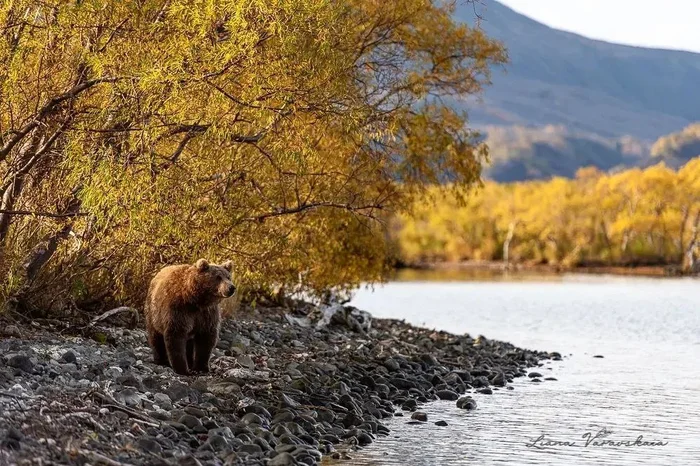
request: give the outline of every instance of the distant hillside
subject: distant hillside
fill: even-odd
[[[481,0],[476,6],[460,1],[455,13],[458,19],[473,25],[475,21],[475,9],[483,18],[480,25],[489,35],[504,42],[509,52],[510,62],[505,71],[496,68],[493,73],[494,85],[488,88],[483,97],[483,106],[468,102],[466,107],[473,125],[514,125],[531,126],[562,125],[572,131],[591,133],[611,139],[629,135],[644,140],[651,141],[700,120],[700,54],[623,46],[588,39],[578,35],[553,29],[526,17],[493,0]]]
[[[562,126],[548,126],[540,128],[512,127],[484,127],[491,154],[491,165],[485,168],[485,177],[501,182],[507,182],[538,179],[547,179],[554,176],[573,177],[580,167],[594,166],[606,171],[628,167],[649,165],[650,144],[629,137],[615,138],[607,138],[589,133],[573,132]]]
[[[684,165],[690,160],[696,157],[700,156],[700,123],[696,123],[685,128],[681,131],[661,138],[655,143],[651,149],[651,157],[654,162],[662,161],[667,165],[676,169]]]

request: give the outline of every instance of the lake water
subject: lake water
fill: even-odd
[[[515,390],[500,390],[491,395],[475,394],[479,409],[470,412],[458,410],[452,402],[435,402],[420,408],[430,416],[426,425],[406,425],[407,418],[396,417],[387,422],[393,433],[354,455],[353,465],[535,464],[568,465],[700,465],[700,279],[660,279],[570,275],[493,280],[452,278],[436,282],[419,274],[408,280],[392,282],[374,290],[362,289],[350,303],[379,317],[399,318],[421,326],[508,341],[525,348],[560,352],[566,359],[548,363],[536,371],[559,380],[536,384],[522,378],[514,381]],[[612,446],[599,440],[585,444],[599,433],[599,439],[634,443],[641,434],[644,442],[664,442],[664,446]],[[544,446],[545,441],[573,443],[569,445]],[[438,420],[448,421],[448,428],[433,425]]]

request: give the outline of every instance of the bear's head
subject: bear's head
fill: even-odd
[[[231,297],[235,293],[236,289],[232,282],[231,272],[233,263],[229,260],[219,265],[210,263],[204,259],[199,259],[194,265],[195,281],[197,289],[208,297],[216,300]]]

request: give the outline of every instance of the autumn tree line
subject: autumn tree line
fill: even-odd
[[[662,163],[645,169],[633,169],[610,174],[591,168],[580,169],[574,179],[556,178],[546,181],[535,181],[501,184],[487,181],[470,196],[457,197],[444,187],[431,187],[432,201],[419,200],[414,203],[411,213],[398,216],[392,228],[398,259],[407,264],[477,260],[527,264],[549,264],[566,267],[585,265],[605,266],[668,265],[680,270],[700,272],[700,157],[696,157],[676,171]]]
[[[4,309],[27,315],[62,310],[81,312],[115,303],[140,304],[152,273],[165,264],[193,262],[201,256],[215,261],[234,260],[237,284],[247,292],[284,288],[317,293],[346,290],[363,281],[381,280],[387,269],[388,245],[382,228],[389,216],[404,211],[447,172],[459,191],[477,183],[486,151],[461,115],[442,104],[443,99],[478,93],[488,81],[490,67],[506,62],[505,49],[479,31],[452,21],[453,2],[438,0],[140,0],[7,0],[0,3],[0,301]]]

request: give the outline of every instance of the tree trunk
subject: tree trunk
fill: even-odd
[[[18,168],[9,174],[7,183],[0,187],[0,194],[2,197],[0,204],[0,208],[4,211],[9,211],[13,210],[23,188],[25,171],[21,170],[36,152],[40,142],[37,132],[35,130],[30,139],[21,148],[17,158],[18,162],[15,164]],[[9,213],[0,213],[0,248],[4,243],[10,227],[13,215]]]
[[[610,254],[609,260],[613,258],[614,252],[613,254],[613,249],[609,235],[607,225],[604,219],[601,219],[601,228],[602,234],[606,249],[607,249],[609,254]]]
[[[626,255],[629,241],[629,232],[626,231],[623,235],[623,240],[621,246],[621,250],[623,257],[623,259]]]
[[[509,259],[510,245],[512,240],[514,236],[514,232],[518,222],[510,222],[509,229],[506,238],[503,245],[503,260],[507,268],[509,265]]]
[[[23,177],[19,177],[14,179],[10,185],[5,191],[2,197],[2,201],[0,203],[0,208],[4,211],[9,211],[14,209],[15,202],[21,191],[23,183]],[[0,213],[0,246],[3,245],[11,224],[12,214],[6,213]]]
[[[698,247],[698,242],[700,234],[700,209],[696,214],[691,231],[690,241],[686,250],[686,271],[693,273],[700,273],[700,261],[696,259],[696,254]]]
[[[686,227],[687,221],[691,210],[687,207],[682,207],[683,216],[680,227],[678,248],[679,254],[679,261],[682,267],[685,255],[684,247]]]

